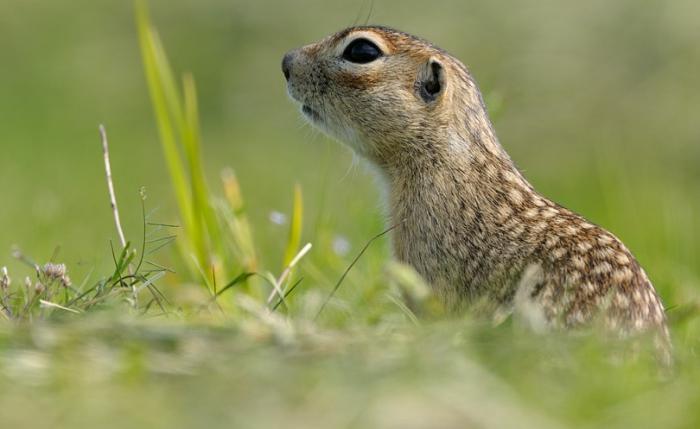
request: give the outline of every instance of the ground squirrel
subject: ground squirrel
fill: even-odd
[[[495,315],[516,311],[537,327],[577,327],[599,318],[613,332],[626,334],[653,330],[660,347],[668,351],[669,343],[663,305],[643,269],[625,246],[614,235],[538,194],[514,165],[498,141],[476,82],[463,64],[443,50],[422,39],[387,27],[364,26],[345,29],[316,43],[288,52],[281,63],[290,97],[299,104],[305,117],[315,126],[346,144],[375,167],[387,191],[389,223],[394,225],[393,248],[397,259],[413,266],[450,306],[481,303]]]

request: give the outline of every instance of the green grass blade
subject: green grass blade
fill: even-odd
[[[233,169],[225,169],[221,174],[221,179],[224,192],[226,206],[223,211],[225,220],[228,225],[236,255],[239,259],[244,269],[248,271],[256,271],[258,263],[251,226],[246,214],[245,205],[241,193],[239,184]]]
[[[201,141],[198,114],[196,86],[191,74],[186,74],[183,78],[185,117],[182,140],[186,159],[188,163],[191,183],[191,189],[195,211],[199,216],[197,220],[201,223],[201,230],[206,232],[205,237],[218,255],[225,255],[223,234],[221,226],[211,204],[211,196],[207,185],[202,162],[201,149]],[[222,261],[217,261],[220,265]]]
[[[284,255],[283,267],[287,267],[297,253],[300,245],[303,221],[303,203],[301,186],[296,183],[294,190],[294,197],[292,215],[290,221],[290,227],[288,240]]]
[[[172,182],[190,251],[194,252],[196,259],[200,264],[205,265],[206,255],[203,250],[204,244],[200,226],[196,220],[188,178],[180,152],[173,122],[175,122],[180,130],[184,130],[184,116],[175,82],[165,54],[157,35],[150,25],[147,9],[144,2],[136,0],[137,23],[139,32],[139,42],[148,86],[158,126],[161,144]]]

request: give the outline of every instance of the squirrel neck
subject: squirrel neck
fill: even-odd
[[[394,255],[401,261],[410,262],[428,281],[438,282],[466,276],[476,289],[481,285],[507,278],[509,274],[494,268],[486,270],[485,266],[518,269],[532,253],[539,238],[528,232],[523,233],[525,212],[534,205],[547,204],[521,175],[500,145],[490,127],[467,133],[448,133],[450,137],[438,142],[438,150],[414,155],[409,159],[383,168],[388,193],[390,225],[397,225],[393,238]],[[449,272],[455,268],[466,266],[458,261],[474,261],[474,265],[469,264],[459,272]],[[413,243],[424,243],[415,247]]]
[[[392,161],[380,166],[390,194],[393,222],[400,222],[410,200],[412,207],[448,208],[452,204],[460,203],[460,211],[440,214],[458,216],[462,219],[473,211],[480,211],[484,216],[493,215],[504,210],[504,204],[516,213],[523,205],[521,200],[539,198],[532,187],[518,170],[498,141],[488,118],[484,116],[471,116],[456,127],[436,132],[432,130],[430,135],[418,136],[413,141],[400,145],[405,149]],[[491,219],[486,217],[483,221]]]

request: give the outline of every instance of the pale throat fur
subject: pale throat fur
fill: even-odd
[[[486,303],[493,312],[510,311],[521,297],[537,308],[546,324],[571,327],[581,325],[600,315],[609,327],[629,333],[657,326],[667,336],[664,311],[657,294],[636,259],[614,235],[538,194],[519,172],[497,140],[477,85],[464,65],[444,51],[419,38],[384,27],[354,27],[284,55],[283,68],[291,98],[299,104],[310,123],[347,144],[376,167],[387,187],[390,224],[397,226],[393,233],[393,245],[396,258],[413,266],[451,306],[457,307],[476,302]]]

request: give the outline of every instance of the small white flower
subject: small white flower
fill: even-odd
[[[66,268],[64,264],[46,263],[42,270],[44,274],[48,277],[52,279],[59,279],[63,277],[66,273]]]
[[[3,266],[1,270],[0,271],[2,275],[0,277],[0,289],[8,289],[11,283],[11,279],[8,272],[7,267]]]
[[[332,248],[335,253],[340,256],[344,256],[348,254],[352,247],[349,241],[346,237],[340,235],[336,235],[333,240],[332,244]]]
[[[269,215],[269,220],[273,223],[277,225],[283,225],[287,223],[287,216],[283,213],[276,211],[271,211]]]

